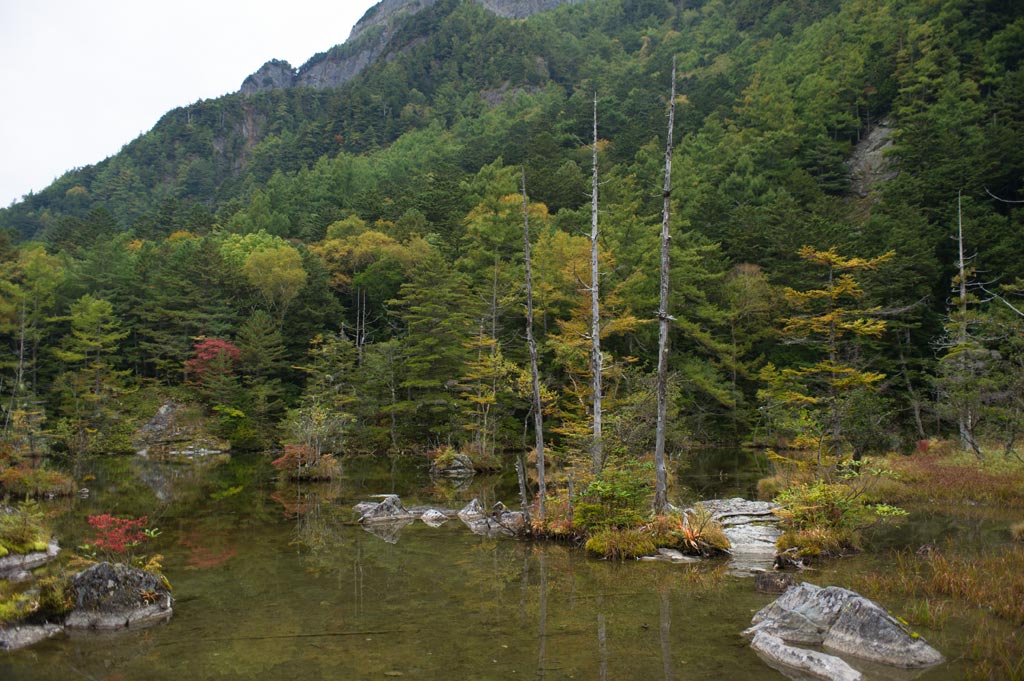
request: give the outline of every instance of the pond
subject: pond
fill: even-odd
[[[485,504],[515,500],[515,480],[480,478],[464,489],[431,482],[419,465],[347,462],[344,480],[326,485],[276,487],[265,458],[235,459],[210,468],[155,463],[138,457],[88,461],[77,473],[91,488],[90,498],[66,501],[58,526],[64,545],[73,546],[90,536],[85,516],[108,511],[121,516],[148,514],[162,533],[145,547],[146,554],[159,553],[176,597],[174,616],[168,624],[115,634],[81,633],[0,657],[0,680],[133,679],[518,679],[782,679],[753,653],[739,633],[773,596],[755,593],[752,578],[729,575],[721,561],[692,567],[661,563],[616,563],[588,558],[581,550],[561,545],[473,535],[456,519],[435,530],[418,521],[403,528],[398,537],[378,537],[357,524],[351,506],[378,493],[399,493],[407,503],[430,503],[457,508],[476,495]],[[737,453],[729,452],[717,473],[710,458],[680,469],[689,493],[749,490]],[[954,626],[922,634],[954,661],[921,675],[919,679],[960,679]],[[866,556],[832,564],[805,578],[820,584],[837,583],[877,558]]]

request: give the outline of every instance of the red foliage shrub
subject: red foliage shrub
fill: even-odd
[[[272,461],[272,465],[275,469],[284,471],[296,469],[313,461],[313,451],[311,447],[307,445],[291,444],[285,444],[283,455]]]
[[[186,369],[200,378],[211,371],[215,361],[222,357],[228,359],[227,363],[230,367],[239,359],[241,352],[239,348],[230,342],[222,339],[212,338],[204,338],[194,345],[194,357],[185,362]]]
[[[146,541],[149,537],[143,532],[148,524],[148,516],[142,516],[136,519],[117,518],[109,514],[88,516],[88,523],[96,529],[96,536],[90,543],[95,548],[111,554],[126,554],[132,548]]]

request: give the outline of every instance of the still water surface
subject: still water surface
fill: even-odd
[[[0,680],[88,680],[319,679],[700,679],[733,680],[785,678],[764,665],[738,634],[772,597],[754,592],[752,579],[725,575],[721,562],[692,567],[655,563],[614,563],[592,559],[571,547],[473,535],[457,519],[435,530],[417,521],[403,528],[396,542],[386,541],[357,525],[350,506],[379,492],[399,492],[408,503],[430,503],[457,508],[476,495],[485,503],[514,499],[514,481],[487,478],[461,490],[432,482],[416,467],[349,463],[344,481],[328,485],[277,488],[264,461],[234,460],[206,470],[133,458],[92,462],[78,476],[90,475],[91,498],[67,502],[59,527],[65,545],[75,545],[90,536],[85,520],[90,513],[149,514],[162,533],[145,551],[163,554],[164,571],[176,590],[175,614],[168,624],[116,634],[80,633],[0,658]],[[717,470],[708,462],[690,468],[693,490],[734,493],[750,487],[739,462]],[[816,583],[842,583],[844,571],[860,569],[848,561],[813,575]],[[955,663],[927,672],[921,679],[959,679]]]

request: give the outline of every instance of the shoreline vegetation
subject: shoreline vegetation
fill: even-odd
[[[1024,557],[1020,520],[1005,523],[1005,540],[992,545],[951,539],[917,547],[876,548],[872,541],[881,523],[914,523],[913,513],[931,510],[960,517],[1024,514],[1024,462],[996,451],[980,459],[947,441],[923,442],[913,454],[866,457],[859,462],[819,468],[815,452],[790,451],[772,457],[775,474],[761,479],[757,491],[781,505],[776,515],[785,532],[777,545],[780,553],[791,547],[804,565],[818,567],[858,551],[872,558],[873,568],[851,576],[847,586],[881,602],[898,603],[900,616],[913,626],[936,632],[969,624],[973,631],[965,654],[971,678],[1014,678],[1022,672],[1024,608],[1018,595],[1024,592],[1024,578],[1017,569]],[[692,510],[652,516],[653,486],[650,463],[611,459],[599,477],[573,481],[574,494],[570,505],[568,477],[553,467],[545,519],[532,518],[531,533],[537,539],[571,543],[596,556],[619,560],[651,555],[664,546],[692,555],[713,556],[728,551],[728,540],[699,503]],[[5,621],[16,621],[45,612],[65,612],[69,596],[65,571],[68,560],[84,565],[72,552],[59,559],[60,573],[50,567],[39,581],[42,597],[27,601],[22,591],[5,587],[1,609]],[[25,502],[5,513],[1,543],[7,553],[43,545],[49,534],[40,502]],[[276,462],[282,484],[293,487],[296,481]],[[338,473],[346,460],[330,458],[333,475]],[[717,569],[715,581],[726,575]]]

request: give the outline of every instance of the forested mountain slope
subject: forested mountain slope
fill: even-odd
[[[12,449],[117,450],[145,405],[142,386],[203,400],[238,447],[316,440],[329,450],[408,450],[447,443],[491,451],[520,445],[530,397],[523,394],[522,177],[529,195],[546,405],[557,449],[582,448],[588,424],[588,296],[592,106],[597,101],[607,436],[615,450],[641,453],[650,447],[661,190],[669,76],[673,57],[679,72],[673,187],[673,442],[766,435],[787,438],[840,431],[835,445],[858,452],[970,426],[979,436],[1012,443],[1024,394],[1023,321],[1016,300],[1024,275],[1020,205],[1024,172],[1024,8],[1017,2],[949,0],[588,0],[517,19],[500,16],[475,1],[439,0],[369,28],[298,69],[270,62],[237,94],[176,108],[111,159],[72,172],[0,214],[10,238],[3,251],[4,431]],[[891,134],[879,182],[852,190],[849,161],[883,130]],[[302,79],[361,53],[366,62],[338,88]],[[958,285],[958,224],[965,244],[964,295]]]

